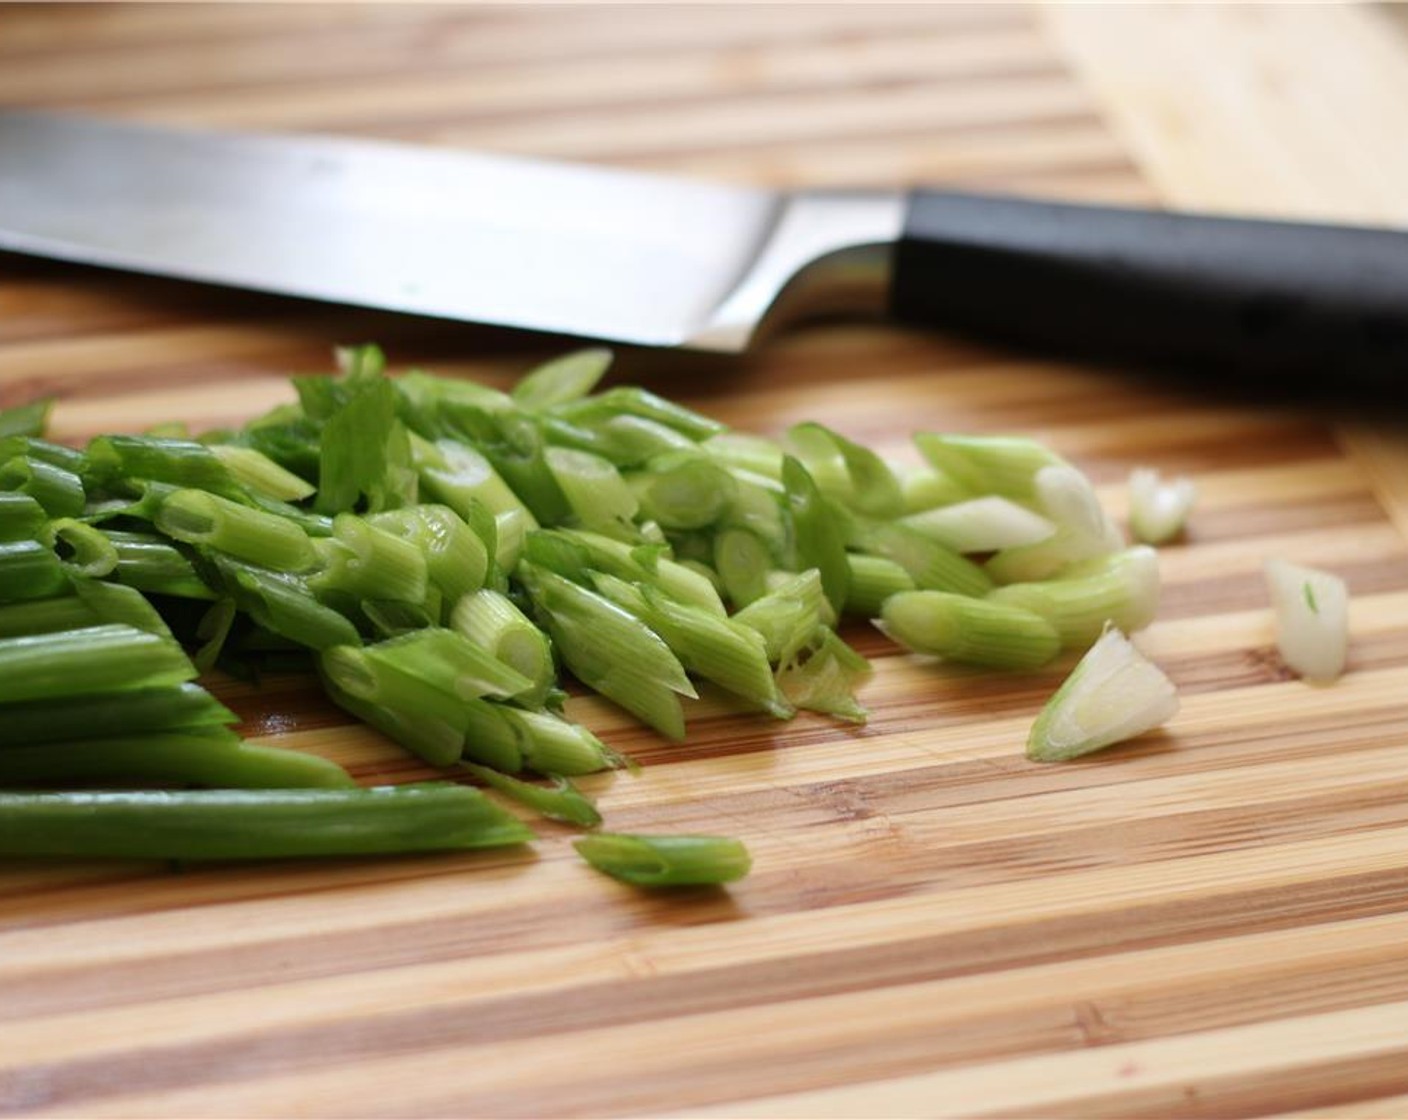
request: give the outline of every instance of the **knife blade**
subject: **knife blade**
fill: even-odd
[[[69,115],[0,111],[0,249],[307,298],[644,345],[738,351],[770,328],[816,312],[854,311],[989,336],[1065,353],[1201,368],[1339,377],[1393,385],[1408,369],[1408,232],[1128,209],[926,190],[778,192],[601,168],[356,139],[170,129]]]

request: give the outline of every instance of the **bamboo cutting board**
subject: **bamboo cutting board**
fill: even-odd
[[[693,713],[688,745],[666,746],[604,703],[575,698],[571,712],[645,765],[641,776],[590,779],[610,827],[624,831],[720,831],[746,839],[757,870],[730,892],[643,896],[592,874],[552,826],[532,852],[214,868],[0,862],[0,1113],[73,1116],[732,1115],[1401,1115],[1408,1111],[1408,476],[1395,435],[1333,429],[1322,416],[887,328],[850,325],[803,329],[738,362],[625,355],[622,376],[642,380],[737,425],[772,433],[810,417],[898,454],[911,428],[1030,432],[1080,463],[1120,511],[1124,475],[1136,463],[1195,476],[1203,494],[1186,542],[1162,551],[1166,602],[1142,644],[1180,684],[1185,708],[1166,732],[1084,763],[1036,767],[1021,758],[1026,728],[1067,667],[1024,676],[989,676],[919,664],[860,626],[849,634],[877,663],[861,731],[807,716],[779,725],[706,700]],[[1108,200],[1334,208],[1336,197],[1293,195],[1296,121],[1343,146],[1344,138],[1293,98],[1266,96],[1268,44],[1327,18],[1367,36],[1371,13],[1132,15],[935,6],[518,8],[164,6],[0,7],[0,103],[88,109],[153,121],[339,131],[681,171],[770,184],[941,182]],[[558,346],[550,340],[317,307],[0,257],[0,404],[56,393],[58,436],[75,440],[175,417],[199,427],[238,421],[287,397],[286,373],[327,367],[333,343],[379,339],[394,362],[502,381]],[[1259,566],[1273,554],[1339,571],[1353,591],[1351,672],[1333,688],[1290,680],[1275,657]],[[252,737],[336,757],[368,784],[429,776],[411,758],[328,708],[302,678],[220,688]],[[1225,109],[1217,130],[1271,103],[1280,176],[1225,189],[1169,91]],[[1369,100],[1392,89],[1397,61],[1377,61],[1381,83],[1339,70],[1323,89]],[[1374,217],[1369,171],[1344,162],[1349,216]],[[1209,44],[1191,20],[1234,19],[1237,33]]]

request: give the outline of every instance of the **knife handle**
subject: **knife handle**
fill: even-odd
[[[920,191],[909,196],[902,237],[896,247],[890,301],[894,317],[917,324],[950,328],[1079,356],[1145,363],[1187,371],[1243,372],[1387,387],[1408,377],[1408,233],[1393,230],[1242,219]]]

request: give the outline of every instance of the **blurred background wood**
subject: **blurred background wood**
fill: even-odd
[[[39,1115],[514,1115],[694,1112],[737,1115],[1402,1115],[1408,1079],[1408,476],[1398,433],[1346,429],[1316,411],[866,324],[801,329],[739,362],[627,353],[623,371],[735,423],[773,433],[811,417],[902,455],[910,429],[1023,430],[1049,441],[1092,473],[1116,510],[1132,464],[1194,475],[1204,494],[1186,541],[1162,552],[1166,603],[1142,644],[1180,683],[1186,707],[1168,732],[1082,765],[1036,767],[1020,757],[1027,726],[1066,668],[999,678],[917,664],[859,625],[849,634],[877,663],[863,732],[807,717],[783,726],[705,700],[683,748],[662,743],[601,702],[574,698],[571,711],[645,765],[641,777],[593,780],[611,828],[740,834],[756,852],[756,874],[729,892],[646,898],[592,876],[552,826],[534,853],[164,871],[145,865],[0,863],[0,1111]],[[1408,39],[1379,8],[798,6],[117,5],[0,7],[0,101],[177,123],[348,132],[782,184],[934,182],[1080,198],[1403,221],[1408,173],[1397,124],[1408,89]],[[58,435],[70,439],[179,416],[198,426],[236,422],[286,397],[289,370],[326,368],[333,343],[377,338],[394,361],[504,381],[560,341],[211,291],[10,257],[0,259],[0,404],[56,392]],[[1273,554],[1343,573],[1354,592],[1352,673],[1331,689],[1288,680],[1274,654],[1259,565]],[[428,776],[411,759],[323,704],[303,679],[221,686],[250,735],[335,756],[368,783]]]

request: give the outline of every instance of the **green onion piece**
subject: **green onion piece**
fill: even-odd
[[[419,851],[484,848],[523,843],[534,836],[525,825],[478,790],[446,782],[366,789],[110,792],[31,794],[0,793],[0,854],[199,860],[383,854]]]
[[[905,516],[898,522],[958,553],[987,552],[1033,544],[1051,537],[1057,529],[1051,521],[1005,498],[990,496],[967,500]]]
[[[446,410],[453,411],[458,408],[471,408],[491,412],[511,411],[517,406],[509,395],[497,389],[464,379],[441,377],[417,370],[408,373],[396,380],[394,384],[405,406],[404,411],[412,428],[419,432],[439,434],[438,418]]]
[[[1055,627],[1041,616],[1016,606],[935,591],[900,592],[885,601],[878,625],[889,637],[910,649],[960,663],[1010,670],[1032,669],[1051,661],[1061,650],[1061,639]]]
[[[642,621],[601,596],[536,565],[520,564],[519,573],[565,664],[585,684],[623,707],[669,738],[683,739],[684,715],[674,694],[696,695],[681,665],[667,644]]]
[[[244,494],[226,466],[210,447],[192,440],[118,435],[107,435],[92,440],[87,449],[90,477],[108,485],[128,479],[139,479],[162,483],[181,489],[203,490],[230,499],[241,499]]]
[[[1020,501],[1032,500],[1035,493],[1035,476],[1043,467],[1064,462],[1059,457],[1039,443],[1023,437],[919,433],[914,436],[914,444],[932,467],[946,475],[972,495],[992,494]]]
[[[797,460],[789,456],[784,458],[782,476],[791,523],[798,569],[816,568],[820,574],[823,590],[833,610],[839,614],[844,607],[849,583],[849,568],[846,561],[845,538],[836,518],[833,507],[828,504],[804,466]]]
[[[851,575],[847,601],[847,612],[871,618],[878,616],[884,603],[890,596],[915,589],[914,580],[904,568],[897,563],[884,557],[849,553],[847,559]]]
[[[331,514],[350,511],[363,500],[370,513],[415,502],[418,485],[409,436],[396,414],[397,392],[390,382],[377,377],[358,380],[344,403],[337,407],[323,428],[319,448],[318,490],[313,506],[318,513]]]
[[[1131,472],[1128,482],[1130,528],[1136,540],[1149,544],[1160,544],[1172,539],[1181,532],[1197,496],[1197,487],[1191,479],[1179,477],[1165,483],[1156,469],[1139,468]]]
[[[191,439],[192,435],[187,424],[180,420],[170,420],[153,424],[143,430],[142,435],[155,438],[172,439]],[[209,432],[201,436],[200,442],[210,445]]]
[[[214,788],[351,788],[355,783],[339,765],[316,755],[243,743],[235,734],[222,727],[200,728],[48,743],[0,750],[0,785],[130,781],[197,784]]]
[[[1104,539],[1085,535],[1061,525],[1052,536],[1038,543],[1001,550],[988,560],[984,567],[989,576],[1001,583],[1028,583],[1053,577],[1072,564],[1097,558],[1113,551]]]
[[[102,578],[114,572],[118,563],[118,553],[111,541],[97,528],[72,518],[60,518],[51,522],[49,526],[55,551],[70,569],[82,576],[90,578]]]
[[[637,513],[639,505],[635,494],[615,466],[607,459],[589,452],[559,447],[548,447],[544,453],[546,463],[577,523],[589,529],[607,530],[628,526]]]
[[[68,471],[82,478],[88,471],[88,459],[85,453],[65,445],[30,436],[0,436],[0,463],[16,457],[30,457]]]
[[[583,827],[593,827],[601,822],[601,816],[593,803],[565,778],[556,778],[551,788],[511,777],[490,768],[471,763],[461,763],[463,767],[481,781],[498,792],[528,806],[546,818]]]
[[[499,710],[513,731],[525,766],[542,774],[580,775],[598,772],[616,765],[617,759],[592,732],[583,726],[545,712],[536,712],[500,705]],[[472,735],[467,732],[466,743]]]
[[[727,466],[777,482],[781,479],[784,450],[775,440],[740,432],[724,431],[710,437],[701,444],[701,448],[717,461]]]
[[[54,402],[53,398],[41,398],[23,405],[0,410],[0,437],[17,436],[42,436],[46,430]]]
[[[481,699],[473,699],[465,702],[462,718],[463,728],[460,748],[463,759],[506,773],[516,773],[523,769],[525,760],[520,744],[526,736],[525,727],[509,718],[514,709],[508,705]]]
[[[214,667],[220,657],[237,614],[237,606],[232,598],[219,599],[207,609],[197,625],[196,636],[203,642],[192,658],[193,663],[200,672],[207,672]]]
[[[499,574],[514,571],[523,555],[527,538],[537,524],[527,510],[504,511],[494,516],[494,568]],[[486,585],[492,581],[486,578]]]
[[[54,552],[36,541],[0,542],[0,602],[18,600],[46,598],[60,594],[68,585],[62,565]]]
[[[641,471],[631,474],[629,482],[639,500],[641,514],[670,530],[688,530],[706,527],[718,521],[732,505],[737,486],[728,470],[697,450],[671,452],[651,459]]]
[[[863,542],[865,551],[891,560],[905,569],[919,588],[973,596],[982,596],[992,589],[993,581],[982,568],[953,550],[901,523],[878,525],[865,533]]]
[[[766,595],[738,611],[733,617],[733,622],[753,628],[763,637],[769,661],[775,664],[790,663],[811,642],[824,624],[827,606],[818,571],[812,569],[803,573],[790,576]]]
[[[818,712],[859,724],[866,723],[868,712],[855,698],[854,689],[873,674],[872,666],[866,659],[847,645],[830,628],[822,627],[802,655],[791,659],[779,670],[778,681],[781,691],[796,708]]]
[[[767,594],[767,574],[774,562],[773,555],[764,540],[746,528],[727,528],[713,537],[713,562],[721,583],[730,602],[737,608],[744,607]]]
[[[658,456],[673,452],[693,449],[696,445],[692,439],[657,421],[627,414],[621,414],[597,421],[588,429],[577,429],[589,433],[593,446],[584,448],[602,454],[620,467],[639,466]],[[550,426],[548,431],[555,432],[555,428]]]
[[[725,426],[717,421],[639,387],[629,386],[615,388],[603,393],[559,406],[557,412],[562,416],[575,422],[588,424],[598,420],[624,414],[650,419],[668,426],[695,441],[703,440],[724,430]]]
[[[1041,712],[1030,733],[1026,752],[1029,760],[1047,762],[1067,760],[1132,738],[1165,723],[1177,713],[1179,705],[1175,687],[1160,669],[1145,658],[1116,628],[1107,630],[1084,655],[1071,674]]]
[[[0,465],[0,490],[25,494],[34,499],[50,517],[78,517],[85,511],[85,493],[81,479],[77,474],[32,456],[14,457]]]
[[[538,521],[545,524],[558,524],[570,516],[572,510],[547,461],[546,454],[547,446],[540,421],[528,414],[506,413],[491,416],[480,411],[461,416],[466,434],[486,456],[517,497],[519,504],[527,507]]]
[[[257,449],[231,444],[218,444],[210,447],[210,452],[223,465],[234,480],[248,490],[278,501],[295,502],[308,498],[315,493],[315,487],[304,479],[283,467]]]
[[[594,869],[634,886],[659,887],[710,885],[726,883],[742,878],[751,870],[751,857],[743,844],[735,839],[712,836],[652,836],[598,833],[574,841],[574,847]]]
[[[223,589],[236,600],[238,607],[260,626],[309,649],[324,650],[334,646],[359,644],[361,639],[355,627],[341,614],[317,601],[304,582],[295,577],[258,568],[219,556],[214,563],[223,583]]]
[[[790,524],[785,513],[786,496],[781,484],[736,469],[731,472],[734,484],[732,500],[721,521],[723,526],[744,529],[753,533],[765,542],[775,556],[781,557],[790,547]]]
[[[437,625],[440,614],[439,608],[431,612],[425,605],[396,600],[384,600],[362,599],[358,605],[362,613],[381,637],[386,638],[398,636],[407,632]]]
[[[1288,667],[1306,680],[1316,683],[1331,683],[1343,673],[1347,654],[1348,636],[1348,594],[1345,582],[1334,574],[1274,558],[1266,561],[1265,572],[1276,621],[1278,651]]]
[[[300,526],[283,518],[244,506],[216,495],[193,489],[177,490],[165,498],[156,513],[156,525],[164,533],[180,541],[212,548],[244,561],[277,571],[305,571],[316,565],[318,558],[311,539]]]
[[[337,684],[325,654],[320,666],[326,694],[341,708],[434,766],[447,766],[457,762],[465,748],[465,736],[461,712],[451,712],[449,718],[420,708],[393,708],[383,704],[353,696]],[[344,671],[348,666],[344,663],[338,671]]]
[[[502,593],[486,588],[462,597],[450,612],[450,627],[521,674],[532,683],[530,688],[515,698],[528,707],[540,708],[554,684],[555,674],[550,645],[545,634]]]
[[[183,684],[174,686],[58,698],[0,705],[0,724],[5,730],[6,742],[14,744],[58,743],[67,740],[82,740],[111,732],[132,738],[150,732],[163,732],[235,724],[238,717],[197,684]]]
[[[117,553],[117,564],[114,575],[119,582],[140,591],[183,598],[214,599],[215,594],[200,577],[190,559],[165,539],[154,534],[103,530]]]
[[[1152,547],[1136,546],[1116,554],[1071,566],[1054,580],[1006,585],[992,592],[989,600],[1023,608],[1047,619],[1058,631],[1064,648],[1086,648],[1100,636],[1107,624],[1128,632],[1144,628],[1155,618],[1159,596],[1158,560]]]
[[[18,540],[36,540],[49,517],[41,505],[27,494],[0,490],[0,543]]]
[[[419,603],[425,600],[429,585],[427,558],[415,544],[381,529],[355,514],[343,513],[334,517],[334,537],[315,541],[314,548],[324,566],[308,578],[309,588],[320,597],[333,593],[361,597]]]
[[[798,450],[800,457],[824,493],[866,516],[891,519],[903,513],[903,496],[899,480],[889,465],[875,452],[818,423],[805,422],[790,429],[787,437]]]
[[[604,348],[588,348],[572,352],[541,364],[520,379],[511,392],[513,403],[531,411],[545,409],[581,399],[593,391],[612,363],[612,351]]]
[[[113,624],[55,633],[0,639],[0,701],[15,702],[78,696],[99,692],[178,685],[196,676],[195,670],[180,649],[167,639],[129,626]]]
[[[412,447],[421,483],[427,495],[449,507],[468,523],[472,524],[472,507],[478,502],[494,514],[518,511],[528,518],[530,528],[536,528],[536,520],[483,454],[467,445],[451,439],[442,439],[433,443],[413,438]]]
[[[484,540],[452,510],[443,505],[417,505],[370,516],[369,521],[373,526],[403,538],[424,556],[429,581],[439,589],[446,603],[454,603],[483,586],[490,573],[489,543]]]
[[[174,643],[175,639],[162,616],[141,593],[132,588],[118,584],[76,578],[71,581],[74,594],[101,624],[122,624],[150,633]]]
[[[901,469],[900,476],[903,509],[905,513],[914,513],[963,500],[971,495],[946,474],[927,466]]]
[[[75,595],[69,595],[0,604],[0,638],[16,637],[76,629],[101,624],[104,620]],[[0,576],[5,571],[0,564]],[[4,688],[0,687],[0,698]]]
[[[697,606],[721,617],[727,613],[716,589],[709,579],[686,567],[661,555],[659,549],[637,548],[595,533],[578,530],[557,530],[550,533],[574,544],[584,551],[587,565],[627,581],[647,583],[658,588],[679,601]]]

